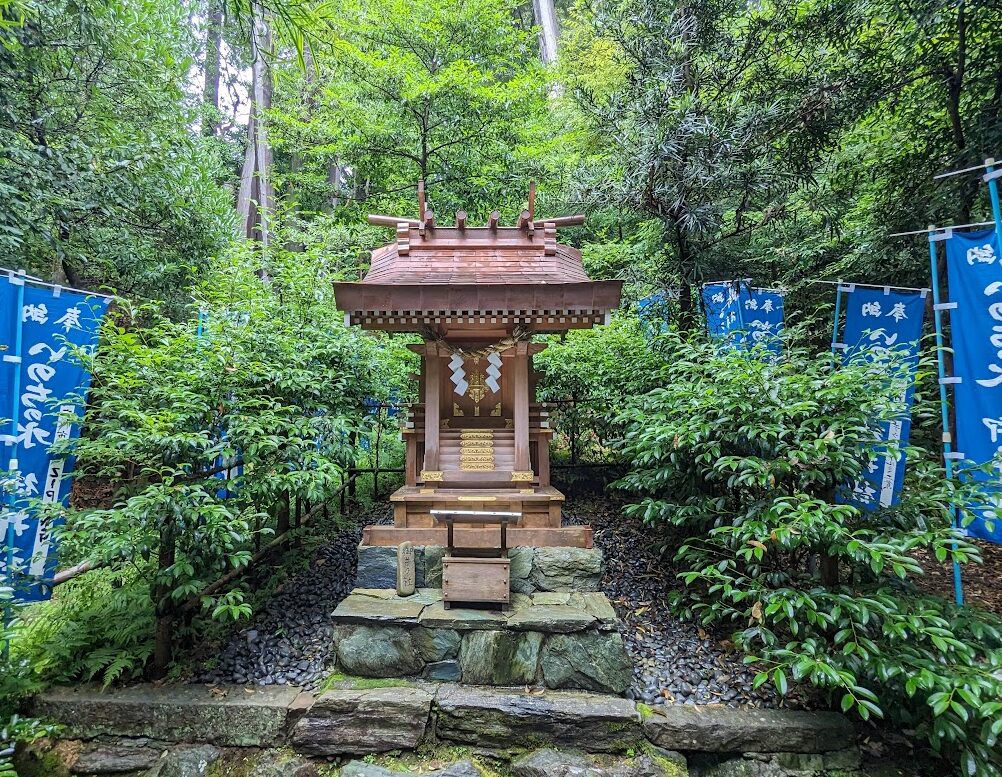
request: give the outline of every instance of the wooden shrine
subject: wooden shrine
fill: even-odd
[[[495,210],[484,227],[470,225],[463,210],[456,213],[454,225],[438,225],[435,214],[424,205],[423,187],[419,187],[419,219],[371,215],[369,222],[396,229],[396,240],[374,251],[369,271],[359,283],[335,283],[336,303],[348,323],[365,329],[422,333],[425,342],[411,347],[421,355],[417,403],[411,407],[403,429],[406,446],[405,484],[392,495],[394,526],[369,526],[364,529],[363,544],[386,546],[410,540],[415,545],[447,545],[447,529],[435,521],[431,511],[489,511],[522,513],[519,521],[506,529],[510,546],[591,546],[591,527],[561,527],[562,494],[550,484],[549,445],[551,435],[544,406],[536,402],[533,356],[546,347],[531,340],[534,334],[563,332],[606,322],[620,300],[622,281],[591,281],[584,270],[579,250],[557,243],[557,229],[583,223],[584,216],[535,219],[532,187],[529,209],[522,212],[514,226],[502,226]],[[465,548],[495,548],[499,529],[456,522],[454,543]]]

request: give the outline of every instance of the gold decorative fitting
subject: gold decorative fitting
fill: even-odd
[[[501,404],[499,401],[494,408],[490,411],[490,416],[495,417],[501,417]]]
[[[440,421],[440,428],[443,429],[449,429],[450,419],[445,419]]]
[[[514,482],[531,482],[535,477],[533,471],[513,471],[511,475],[511,480]]]
[[[463,417],[465,414],[463,410],[459,406],[457,402],[453,402],[453,417]]]
[[[468,394],[476,406],[476,414],[479,415],[479,404],[486,395],[487,391],[484,374],[483,370],[473,369],[469,377],[468,386]],[[479,359],[474,359],[475,364],[479,362]]]
[[[440,482],[444,480],[444,473],[440,471],[421,470],[420,479],[427,482]]]
[[[510,419],[506,419],[505,425],[505,429],[508,430],[513,429],[513,419],[509,418]]]
[[[471,440],[475,439],[486,440],[493,440],[494,433],[490,430],[463,430],[460,434],[461,440]]]

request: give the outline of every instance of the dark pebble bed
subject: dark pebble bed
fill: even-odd
[[[621,621],[620,629],[634,664],[634,680],[628,696],[648,704],[724,704],[728,706],[777,707],[801,708],[810,705],[799,695],[778,696],[768,683],[757,689],[751,688],[756,671],[743,664],[743,654],[733,649],[725,634],[714,634],[694,623],[683,621],[673,615],[666,604],[669,594],[680,586],[673,568],[661,556],[648,528],[641,521],[624,516],[620,503],[606,499],[568,500],[564,513],[564,525],[590,524],[595,531],[594,543],[604,551],[605,567],[602,589],[614,606]]]
[[[679,583],[652,546],[650,532],[640,522],[623,516],[620,504],[606,499],[569,500],[565,508],[565,524],[591,524],[595,530],[595,543],[605,554],[606,570],[602,586],[621,618],[621,630],[634,666],[634,682],[627,696],[651,704],[723,704],[734,707],[804,707],[806,701],[798,696],[778,697],[768,684],[752,690],[754,672],[743,664],[741,653],[731,650],[726,639],[675,617],[665,605],[666,597]],[[356,511],[357,524],[332,534],[330,541],[319,546],[307,567],[284,582],[255,614],[250,624],[232,635],[207,669],[193,678],[202,683],[291,684],[314,690],[322,683],[334,664],[332,612],[354,587],[357,548],[363,524],[392,522],[389,504]]]
[[[332,612],[354,587],[357,561],[357,546],[361,540],[361,526],[379,523],[392,523],[392,511],[387,503],[367,509],[358,508],[354,516],[357,522],[331,534],[331,539],[317,548],[306,569],[292,576],[255,612],[250,625],[233,634],[210,668],[194,677],[197,682],[270,685],[277,684],[297,685],[310,690],[316,689],[329,674],[334,663]]]

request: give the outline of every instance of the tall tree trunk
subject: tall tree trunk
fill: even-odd
[[[242,168],[236,206],[238,217],[238,236],[247,239],[253,237],[257,216],[254,200],[256,160],[255,148],[255,122],[252,110],[248,120],[247,141],[244,162]]]
[[[328,166],[327,181],[331,194],[329,205],[329,210],[333,210],[341,204],[340,193],[345,182],[342,167],[339,160],[336,156]]]
[[[274,190],[272,177],[273,159],[267,131],[266,113],[271,107],[273,87],[271,70],[264,57],[271,51],[271,34],[264,10],[255,2],[253,8],[253,33],[252,37],[253,59],[252,69],[253,79],[253,101],[252,112],[255,120],[253,138],[255,162],[255,175],[260,196],[257,201],[258,213],[256,235],[265,248],[269,245],[272,233],[272,221],[275,208]]]
[[[947,106],[954,142],[959,150],[963,150],[966,145],[965,136],[961,114],[960,101],[963,88],[966,69],[967,39],[967,27],[965,11],[965,1],[961,0],[958,6],[957,15],[957,63],[955,69],[950,72],[946,80],[947,90]]]
[[[204,136],[214,136],[219,129],[219,90],[221,67],[221,41],[223,17],[222,0],[207,0],[207,18],[203,97],[204,112],[202,130]]]
[[[170,586],[159,582],[153,589],[153,594],[155,617],[154,651],[151,671],[153,679],[161,679],[167,674],[172,658],[175,606],[171,598]],[[173,518],[167,518],[160,530],[160,541],[158,557],[158,571],[162,574],[164,570],[172,566],[176,560],[176,530]]]
[[[558,38],[559,30],[553,0],[533,0],[533,7],[535,22],[539,28],[540,58],[544,65],[548,65],[556,61],[558,52]]]
[[[679,327],[684,330],[691,330],[695,325],[695,318],[693,308],[693,291],[690,279],[694,269],[693,264],[692,247],[685,229],[675,220],[673,227],[675,233],[677,254],[677,271],[680,279],[679,300]]]

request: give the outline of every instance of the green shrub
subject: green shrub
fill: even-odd
[[[816,357],[792,347],[777,361],[668,338],[670,352],[664,386],[633,402],[622,416],[627,429],[622,449],[634,467],[620,485],[645,498],[628,509],[656,526],[672,527],[684,537],[674,556],[684,587],[673,602],[679,614],[737,628],[735,640],[761,668],[756,684],[772,681],[782,694],[791,680],[820,687],[844,711],[853,710],[862,717],[890,715],[926,736],[934,749],[959,759],[968,774],[1000,774],[997,738],[1002,730],[1002,622],[989,614],[922,593],[913,582],[923,571],[913,552],[927,547],[938,560],[977,561],[977,551],[951,528],[949,504],[974,498],[948,482],[933,457],[915,447],[907,449],[909,476],[900,505],[866,514],[835,499],[840,485],[857,478],[872,448],[877,422],[900,414],[901,374],[892,361],[873,369],[862,363],[836,368],[830,355]]]
[[[18,777],[12,762],[15,744],[29,743],[54,732],[55,728],[32,718],[25,718],[18,714],[19,705],[25,697],[38,690],[39,686],[29,660],[12,652],[10,648],[20,628],[20,621],[15,617],[18,613],[13,601],[13,590],[6,586],[0,586],[0,610],[3,614],[0,624],[0,777]]]
[[[335,494],[354,455],[351,433],[361,428],[363,398],[384,398],[394,385],[391,359],[380,361],[380,341],[345,328],[319,266],[277,250],[269,257],[270,275],[267,285],[256,275],[262,258],[248,251],[227,258],[198,291],[203,320],[172,321],[151,307],[113,310],[104,329],[81,439],[68,443],[77,457],[77,471],[116,485],[113,505],[104,509],[69,510],[60,533],[65,561],[84,559],[130,572],[128,590],[102,600],[101,606],[135,619],[122,642],[113,635],[88,658],[79,654],[89,637],[75,633],[69,654],[56,651],[70,669],[84,676],[101,672],[107,678],[138,670],[150,636],[154,638],[154,674],[166,673],[178,628],[198,614],[224,623],[248,617],[252,609],[239,588],[224,586],[201,593],[226,575],[234,576],[275,533],[287,531],[296,501],[319,503]],[[139,605],[144,591],[151,603]],[[218,479],[228,469],[230,480]]]
[[[665,365],[656,348],[645,339],[642,328],[633,314],[613,317],[610,325],[591,329],[570,331],[565,338],[553,338],[546,349],[534,358],[534,365],[541,373],[536,397],[543,402],[553,402],[550,421],[555,430],[554,453],[557,460],[570,453],[579,461],[606,461],[619,455],[611,443],[623,433],[615,412],[628,397],[643,393],[658,385]],[[590,480],[595,473],[588,473]]]

